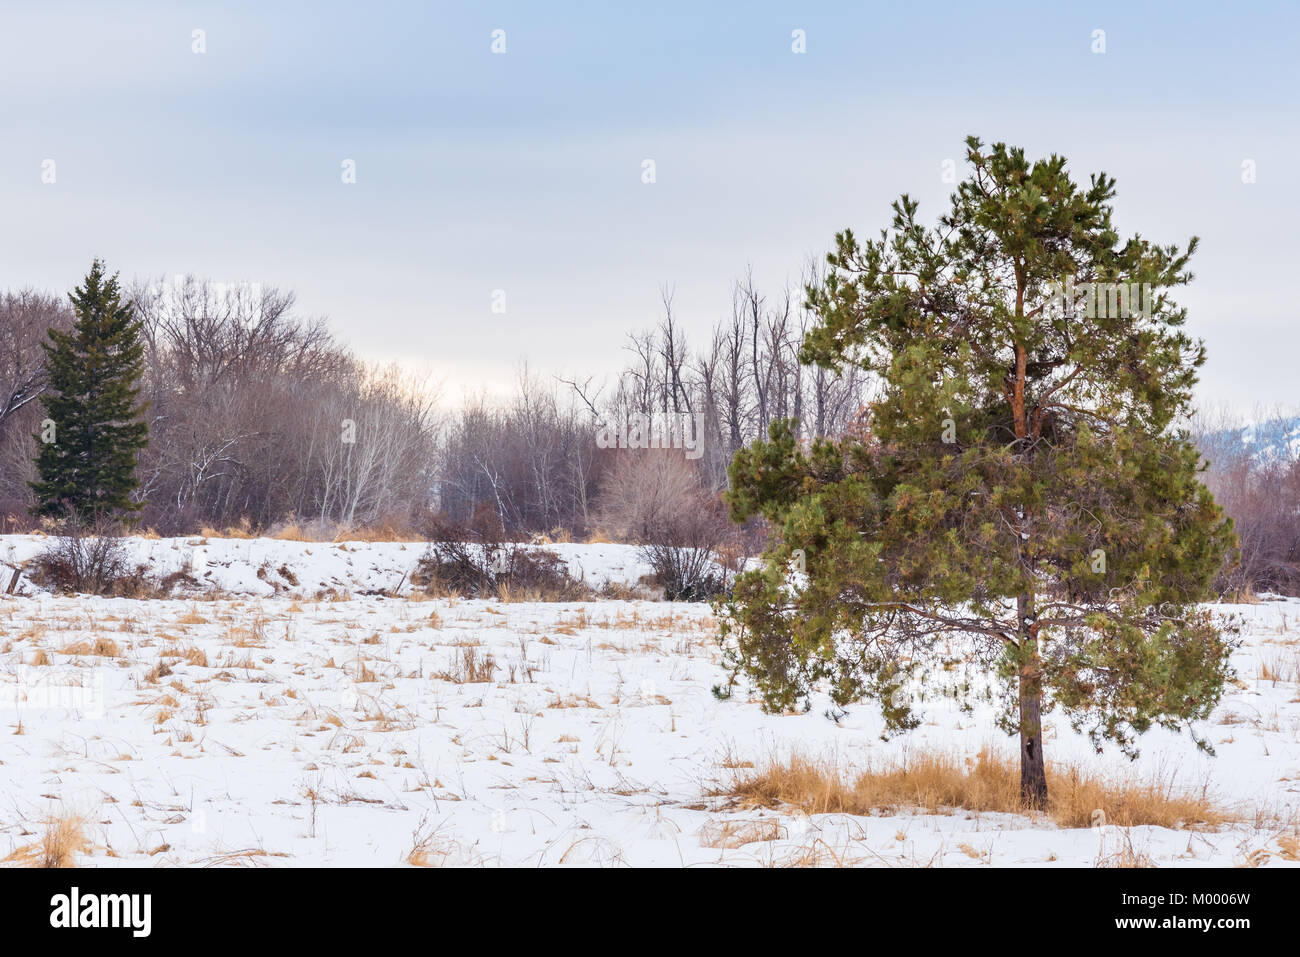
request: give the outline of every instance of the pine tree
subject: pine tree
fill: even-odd
[[[809,691],[822,682],[838,706],[878,698],[889,733],[917,725],[909,690],[972,662],[986,667],[1000,696],[1002,730],[1019,737],[1022,799],[1031,808],[1048,801],[1041,716],[1056,707],[1099,749],[1109,740],[1136,757],[1136,737],[1154,725],[1179,730],[1210,714],[1230,673],[1231,632],[1198,607],[1235,543],[1231,525],[1199,479],[1200,459],[1182,427],[1205,348],[1182,330],[1187,315],[1170,293],[1193,278],[1185,266],[1196,247],[1159,246],[1137,236],[1122,242],[1112,222],[1113,179],[1097,173],[1083,189],[1071,181],[1063,157],[1027,162],[1023,150],[967,139],[969,172],[934,228],[917,222],[917,203],[905,195],[893,204],[892,227],[863,244],[849,230],[837,235],[825,282],[806,290],[817,321],[800,359],[833,368],[855,362],[881,384],[857,434],[802,447],[788,422],[772,425],[769,440],[740,451],[731,462],[729,504],[736,521],[763,514],[778,532],[762,569],[740,576],[724,620],[723,639],[736,674],[747,673],[770,710],[808,704]],[[962,663],[944,657],[956,637],[973,643]],[[958,683],[947,690],[968,702],[979,686]]]
[[[49,330],[45,350],[49,389],[43,398],[48,423],[37,436],[39,481],[31,483],[37,497],[36,514],[90,522],[139,509],[143,503],[130,500],[139,483],[134,475],[139,451],[147,445],[147,425],[141,418],[143,406],[137,404],[138,383],[143,367],[143,350],[131,303],[123,302],[116,275],[106,278],[103,263],[96,259],[82,286],[69,295],[76,319],[70,331]]]

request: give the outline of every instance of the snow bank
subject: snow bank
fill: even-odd
[[[186,572],[209,588],[235,595],[266,597],[277,595],[310,597],[325,590],[363,595],[410,590],[410,577],[426,547],[421,542],[301,542],[266,538],[236,539],[189,537],[150,539],[132,537],[125,539],[132,564],[146,564],[152,577],[159,579],[176,572]],[[636,545],[567,543],[523,548],[551,550],[567,563],[570,574],[596,588],[606,583],[632,585],[652,569],[638,557]],[[39,535],[0,535],[0,562],[12,566],[27,562],[49,546],[53,540]],[[29,595],[39,590],[24,577],[20,589]]]

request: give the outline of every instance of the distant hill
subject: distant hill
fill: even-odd
[[[1213,461],[1223,458],[1234,458],[1243,452],[1259,464],[1300,460],[1300,414],[1263,419],[1238,427],[1210,431],[1200,437],[1198,443],[1207,458]]]

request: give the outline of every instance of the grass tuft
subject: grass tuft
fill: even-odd
[[[712,796],[726,797],[743,807],[795,807],[809,814],[842,813],[862,815],[917,810],[933,813],[949,813],[958,809],[980,812],[1025,813],[1020,794],[1018,766],[1013,759],[984,750],[973,758],[944,753],[913,753],[905,761],[872,766],[850,778],[832,762],[796,754],[783,761],[770,760],[756,769],[734,768],[729,780],[709,792]],[[1216,828],[1236,818],[1202,793],[1189,793],[1174,787],[1173,781],[1144,781],[1131,776],[1105,777],[1074,767],[1049,772],[1049,816],[1061,827],[1080,828],[1092,826],[1099,820],[1117,827],[1152,825],[1170,828]]]
[[[46,822],[45,830],[39,842],[20,847],[1,860],[0,864],[11,866],[34,868],[68,868],[76,866],[76,855],[90,851],[91,843],[85,832],[85,823],[81,817],[74,815],[66,815],[61,817],[51,817]]]

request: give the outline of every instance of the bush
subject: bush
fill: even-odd
[[[665,597],[671,601],[706,601],[726,592],[730,589],[729,575],[715,560],[714,551],[709,548],[658,544],[640,547],[639,555],[653,567],[655,582],[664,589]]]
[[[439,521],[428,530],[431,538],[412,578],[413,583],[430,591],[477,598],[497,597],[510,600],[563,601],[587,600],[593,597],[591,589],[570,575],[567,564],[556,554],[547,550],[499,540],[498,536]]]
[[[104,595],[125,587],[136,591],[143,577],[143,568],[131,568],[128,561],[128,551],[118,528],[104,522],[90,526],[68,521],[50,545],[33,559],[34,579],[38,584],[58,591]]]
[[[739,534],[727,518],[719,499],[703,485],[697,467],[678,450],[649,449],[645,450],[621,450],[618,462],[610,468],[600,494],[599,511],[602,526],[620,537],[640,542],[639,556],[654,569],[654,580],[669,600],[706,601],[729,590],[730,578],[718,551]]]

